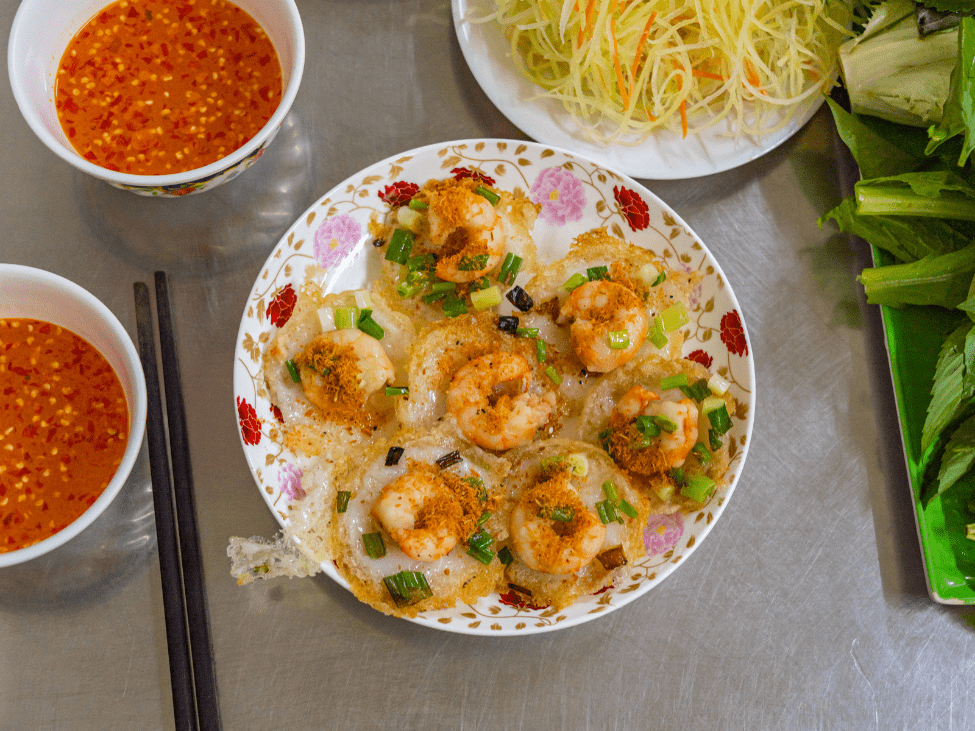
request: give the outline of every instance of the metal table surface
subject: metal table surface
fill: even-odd
[[[21,117],[6,82],[0,92],[0,125],[3,129],[0,260],[39,267],[67,276],[100,297],[135,337],[132,283],[167,270],[176,315],[222,723],[225,729],[750,729],[959,729],[975,727],[973,630],[966,609],[940,607],[927,598],[876,311],[863,305],[854,278],[867,253],[815,223],[840,197],[832,121],[823,110],[785,146],[737,170],[685,182],[643,181],[684,217],[720,261],[741,303],[757,367],[758,410],[748,460],[730,506],[699,551],[648,595],[590,623],[542,635],[498,638],[455,635],[380,615],[325,577],[235,585],[225,551],[230,535],[274,535],[278,528],[254,484],[240,448],[231,384],[235,339],[246,296],[270,249],[299,214],[335,184],[375,161],[423,144],[470,137],[526,138],[481,93],[460,52],[447,0],[299,0],[309,52],[302,87],[281,133],[264,157],[241,178],[204,195],[176,200],[143,199],[77,173],[42,146]],[[146,449],[118,500],[86,533],[50,556],[0,571],[0,729],[167,729],[174,725]],[[17,3],[4,3],[0,26],[9,30]]]

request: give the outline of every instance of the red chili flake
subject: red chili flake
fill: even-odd
[[[614,196],[622,214],[633,231],[643,230],[649,226],[649,208],[646,202],[633,190],[614,185]]]
[[[490,186],[495,185],[495,180],[479,171],[470,169],[465,167],[451,169],[451,173],[457,181],[468,178],[483,182]]]
[[[692,351],[687,357],[687,359],[698,363],[707,368],[711,367],[713,360],[709,354],[703,350],[699,350]]]
[[[297,302],[297,296],[291,284],[288,284],[280,290],[267,307],[266,316],[271,323],[277,327],[282,327],[289,321]]]
[[[740,356],[744,356],[748,354],[748,347],[740,317],[736,310],[732,310],[724,315],[721,320],[720,327],[720,336],[722,341],[730,352]]]
[[[404,181],[396,181],[391,185],[387,185],[383,191],[378,193],[379,197],[388,205],[393,208],[407,205],[412,198],[416,195],[419,190],[419,186],[417,184]]]
[[[237,408],[242,437],[245,444],[252,445],[256,445],[260,443],[262,435],[261,432],[261,423],[257,416],[255,409],[242,398],[238,396],[237,401]]]

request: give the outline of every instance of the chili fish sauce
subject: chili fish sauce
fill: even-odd
[[[78,518],[102,494],[116,472],[126,447],[129,422],[128,406],[120,380],[106,359],[87,341],[61,326],[33,319],[0,319],[0,554],[23,548],[54,535]]]
[[[61,126],[76,152],[91,162],[108,170],[139,175],[162,175],[190,171],[226,157],[256,135],[270,119],[282,99],[282,73],[278,56],[267,34],[249,14],[227,0],[119,0],[101,10],[71,39],[60,61],[55,84],[55,105]]]

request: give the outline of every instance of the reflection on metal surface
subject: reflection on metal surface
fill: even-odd
[[[116,251],[120,257],[133,260],[138,267],[163,268],[172,273],[194,276],[211,276],[248,259],[242,253],[270,250],[282,233],[303,210],[309,198],[313,164],[308,136],[297,114],[293,111],[284,121],[276,142],[246,175],[205,194],[175,200],[150,198],[132,200],[131,193],[114,189],[86,176],[79,176],[77,182],[79,217],[95,236]]]
[[[61,547],[41,557],[0,570],[0,610],[34,612],[60,609],[69,604],[83,606],[122,586],[130,576],[142,568],[152,555],[156,544],[152,498],[147,459],[143,450],[126,485],[106,511],[82,533]]]

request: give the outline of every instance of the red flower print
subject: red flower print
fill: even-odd
[[[479,171],[469,169],[465,167],[451,169],[451,172],[456,180],[461,180],[467,178],[471,178],[491,186],[495,185],[495,180]]]
[[[748,354],[748,347],[740,317],[736,310],[732,310],[724,315],[721,320],[720,327],[720,336],[722,341],[730,352],[740,356],[744,356]]]
[[[633,231],[643,230],[649,226],[649,208],[646,202],[633,190],[616,186],[614,186],[614,196],[622,214]]]
[[[245,444],[252,445],[256,445],[260,443],[261,437],[261,423],[257,416],[255,409],[242,398],[237,396],[237,408],[242,437]]]
[[[271,323],[277,327],[282,327],[287,323],[291,316],[297,301],[297,296],[291,284],[287,284],[273,299],[269,305],[266,312],[266,316]]]
[[[692,352],[687,356],[687,359],[698,363],[702,365],[706,368],[710,368],[713,362],[712,358],[706,351],[698,349]]]
[[[524,600],[521,595],[513,591],[499,594],[500,603],[517,608],[536,610],[544,609],[546,606],[537,606]]]
[[[419,190],[419,186],[417,184],[404,181],[398,181],[390,185],[385,186],[384,191],[378,193],[379,197],[387,204],[391,207],[395,208],[408,204],[411,199],[416,195]]]

